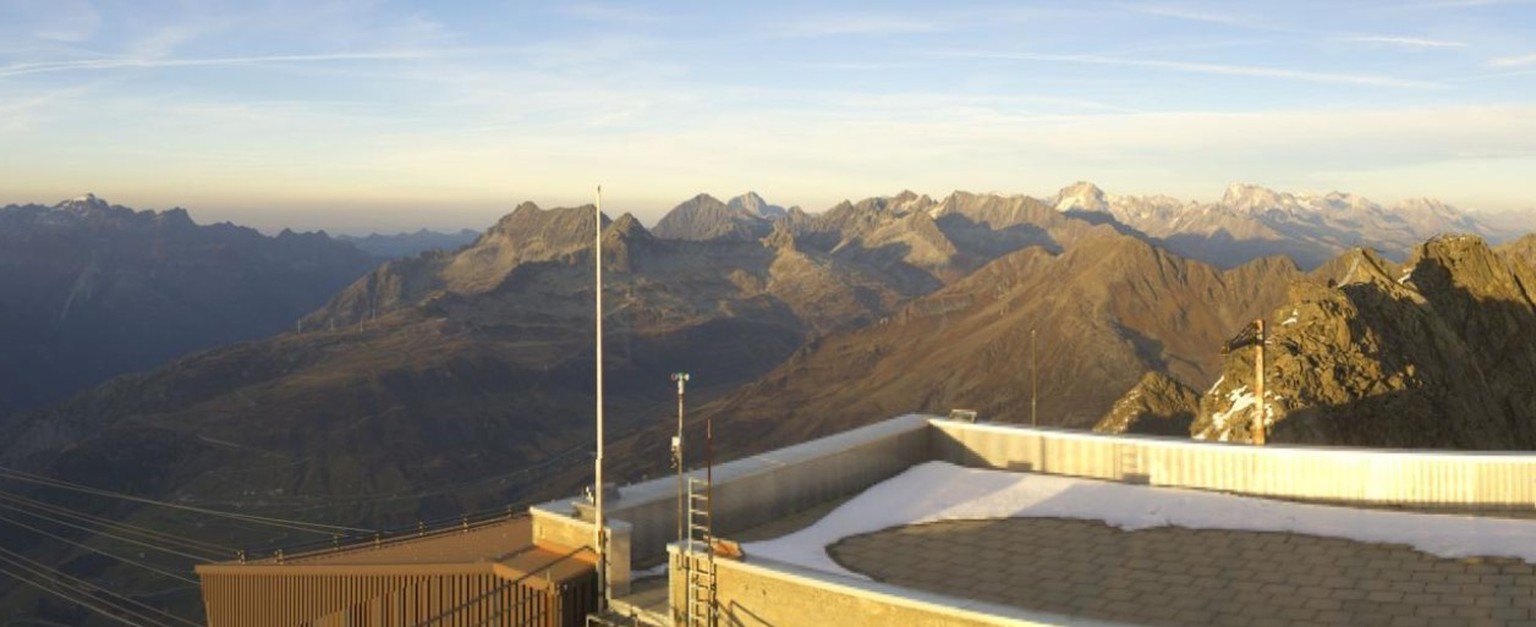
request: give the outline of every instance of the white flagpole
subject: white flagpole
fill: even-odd
[[[596,444],[594,497],[595,501],[595,521],[594,542],[596,549],[599,596],[599,610],[606,609],[608,595],[606,541],[604,529],[604,488],[603,477],[604,455],[603,374],[603,330],[601,242],[602,238],[601,219],[601,185],[596,189],[595,220],[594,259],[596,283],[595,297],[596,365]]]

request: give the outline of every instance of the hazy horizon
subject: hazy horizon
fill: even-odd
[[[286,208],[259,208],[207,211],[179,204],[164,206],[139,206],[88,191],[104,202],[140,210],[162,211],[175,208],[187,210],[191,219],[200,225],[228,222],[255,229],[267,235],[274,235],[285,229],[301,232],[323,231],[332,236],[344,235],[353,236],[409,234],[422,230],[446,233],[464,230],[483,231],[527,200],[489,207],[460,207],[450,211],[433,211],[429,208],[379,207],[382,211],[366,214],[347,212],[315,212],[311,210]],[[908,191],[940,200],[951,193],[1022,195],[1049,201],[1058,190],[1034,193],[1002,190],[951,190],[938,194],[918,190],[901,190],[841,199],[824,207],[812,208],[780,201],[753,190],[727,194],[707,192],[695,192],[677,200],[664,202],[650,209],[639,209],[615,200],[611,192],[604,191],[604,213],[613,219],[627,212],[634,215],[649,229],[668,211],[700,194],[707,194],[723,202],[749,192],[758,193],[768,203],[786,208],[797,206],[810,214],[822,213],[842,202],[855,202],[874,197],[887,197]],[[1522,232],[1536,229],[1536,212],[1480,210],[1473,208],[1472,215],[1497,228]],[[85,195],[53,200],[0,200],[0,206],[34,204],[49,206]],[[534,203],[543,209],[591,205],[596,195],[591,198],[558,203]],[[1185,202],[1214,203],[1221,199],[1222,193],[1195,198],[1178,198]],[[1336,191],[1271,189],[1278,192],[1321,195]],[[1400,199],[1368,198],[1390,210]],[[351,220],[347,223],[330,222],[338,219]],[[1119,195],[1113,190],[1103,190],[1108,194]]]
[[[134,208],[187,207],[199,223],[230,221],[273,232],[284,227],[345,233],[483,229],[524,200],[546,207],[590,203],[593,185],[604,184],[611,213],[633,212],[649,226],[667,209],[703,191],[724,198],[755,189],[772,203],[820,211],[841,202],[910,189],[937,197],[957,189],[1046,196],[1080,179],[1121,195],[1165,194],[1193,201],[1215,201],[1230,182],[1249,182],[1292,193],[1345,191],[1389,205],[1408,197],[1433,197],[1467,210],[1536,213],[1536,42],[1536,4],[1523,0],[1332,3],[1097,2],[1025,5],[873,3],[683,6],[660,3],[445,3],[428,7],[357,0],[251,2],[193,6],[157,1],[124,5],[84,0],[0,0],[0,203],[52,203],[88,192]]]

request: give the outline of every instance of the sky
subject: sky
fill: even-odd
[[[1113,194],[1160,194],[1214,202],[1231,182],[1249,182],[1291,192],[1353,191],[1384,203],[1423,195],[1484,212],[1536,212],[1536,0],[904,2],[578,2],[323,0],[0,0],[0,203],[55,202],[87,192],[136,208],[187,207],[199,223],[229,220],[269,231],[284,227],[354,233],[485,227],[525,199],[546,207],[588,203],[601,183],[607,212],[631,211],[650,225],[669,208],[703,191],[724,198],[754,189],[773,203],[821,211],[841,201],[913,190],[939,197],[955,190],[1051,195],[1072,182],[1089,179]]]

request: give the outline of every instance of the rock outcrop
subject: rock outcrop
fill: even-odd
[[[1265,399],[1272,441],[1415,448],[1536,449],[1536,387],[1529,384],[1536,369],[1536,307],[1532,290],[1536,275],[1519,254],[1497,254],[1475,235],[1446,235],[1422,243],[1402,268],[1367,250],[1354,250],[1292,286],[1286,303],[1269,315],[1271,332],[1266,356]],[[1249,441],[1248,427],[1259,404],[1252,394],[1254,347],[1229,354],[1221,379],[1204,398],[1192,434],[1201,439]]]
[[[1187,437],[1196,414],[1199,410],[1200,395],[1186,385],[1159,371],[1149,371],[1136,385],[1129,390],[1093,428],[1093,432],[1109,434],[1131,434]]]

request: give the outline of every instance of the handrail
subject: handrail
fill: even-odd
[[[439,519],[428,522],[419,522],[413,526],[401,526],[381,531],[371,535],[359,534],[336,536],[329,542],[321,541],[267,548],[257,551],[240,551],[240,563],[265,563],[272,559],[285,563],[311,558],[331,556],[355,551],[384,548],[412,540],[441,536],[451,533],[461,533],[509,521],[528,517],[527,504],[509,506],[505,509],[485,510],[472,514]],[[266,554],[264,558],[252,558],[258,554]]]

